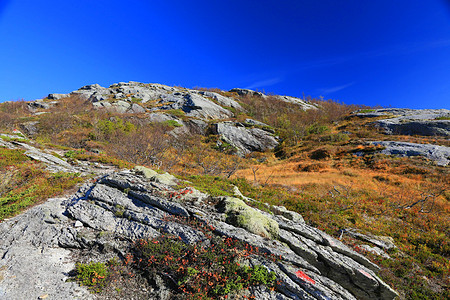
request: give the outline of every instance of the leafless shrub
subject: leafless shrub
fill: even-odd
[[[17,123],[19,118],[28,115],[27,105],[25,101],[21,100],[17,101],[13,101],[5,102],[0,104],[0,128],[5,129],[13,129]]]
[[[118,132],[115,137],[111,139],[111,150],[118,158],[142,165],[150,165],[158,167],[161,167],[164,161],[164,156],[168,150],[169,146],[169,137],[161,127],[155,127],[150,130],[147,128],[141,128],[129,133],[123,132]]]

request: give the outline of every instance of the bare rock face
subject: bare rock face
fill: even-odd
[[[298,105],[300,109],[305,110],[313,109],[317,109],[318,107],[314,104],[309,101],[302,99],[294,97],[288,96],[284,96],[274,95],[276,96],[271,96],[279,100],[290,103]],[[260,92],[251,90],[250,89],[234,88],[229,91],[237,94],[241,96],[249,96],[265,98],[268,97],[268,96]]]
[[[256,127],[252,128],[249,128],[240,123],[230,122],[221,122],[213,125],[213,133],[219,135],[223,141],[224,141],[237,149],[237,154],[244,155],[254,151],[263,152],[267,150],[274,149],[279,143],[278,138],[272,133]]]
[[[217,122],[214,126],[215,134],[220,135],[223,141],[236,148],[237,154],[243,156],[254,151],[262,152],[276,147],[279,143],[278,139],[274,135],[274,130],[264,123],[249,119],[243,123],[229,123],[228,120],[235,117],[235,113],[245,111],[237,99],[233,98],[229,93],[222,93],[167,86],[159,84],[147,84],[136,82],[119,82],[106,88],[96,84],[88,85],[68,94],[49,94],[46,101],[40,100],[29,103],[30,109],[34,110],[38,109],[43,110],[50,108],[50,105],[56,105],[60,99],[72,96],[77,96],[92,103],[94,108],[101,109],[127,114],[146,114],[148,122],[160,122],[175,121],[181,126],[170,131],[173,136],[183,136],[187,134],[207,134],[207,128],[211,121]],[[296,104],[302,110],[317,109],[317,105],[303,99],[286,96],[271,96],[285,102]],[[259,92],[243,89],[234,89],[229,92],[242,96],[248,95],[266,98],[267,96]],[[188,118],[180,118],[181,114]],[[40,111],[36,113],[45,113],[45,111]]]
[[[61,204],[65,199],[50,199],[45,203],[33,208],[21,215],[0,224],[0,299],[16,300],[23,299],[36,299],[43,295],[49,295],[49,299],[91,299],[95,298],[84,288],[80,287],[75,282],[66,282],[70,271],[74,269],[75,264],[71,258],[71,250],[59,246],[59,240],[67,239],[70,246],[78,246],[73,235],[78,232],[71,226],[74,222],[63,215],[64,208]]]
[[[258,255],[247,258],[248,266],[261,265],[276,273],[279,280],[275,292],[256,286],[248,291],[258,299],[393,299],[398,295],[376,275],[378,267],[362,256],[327,234],[306,224],[299,215],[277,206],[270,213],[251,208],[241,200],[233,200],[225,209],[208,204],[208,196],[192,188],[193,193],[179,193],[171,186],[162,181],[152,180],[154,173],[146,178],[141,169],[137,172],[123,171],[105,176],[96,182],[86,184],[73,196],[63,199],[52,199],[0,224],[0,299],[35,299],[45,294],[51,299],[93,299],[97,297],[74,283],[66,281],[68,272],[75,267],[71,255],[83,250],[97,257],[100,261],[118,254],[125,255],[128,250],[129,241],[139,238],[153,238],[165,233],[176,235],[186,243],[203,243],[209,239],[203,232],[178,220],[185,218],[206,222],[215,228],[212,234],[241,240],[281,258],[277,263]],[[276,234],[264,235],[245,224],[253,223],[252,216]],[[246,214],[245,223],[236,222],[230,215]],[[157,281],[157,285],[164,285],[163,281]]]
[[[447,166],[450,162],[450,148],[445,146],[441,146],[428,144],[422,144],[402,142],[392,141],[375,141],[370,144],[382,146],[385,149],[381,150],[381,154],[403,156],[409,157],[414,156],[422,156],[428,159],[435,161],[436,164],[442,166]]]
[[[371,110],[368,112],[356,112],[355,115],[361,117],[381,117],[386,116],[386,119],[376,121],[376,126],[384,130],[388,134],[422,135],[425,136],[450,136],[450,110],[444,109],[420,109],[416,110],[412,109],[406,109],[390,108],[388,109],[379,109]]]
[[[205,120],[216,119],[225,119],[234,116],[232,112],[223,107],[229,107],[240,110],[243,108],[233,99],[213,92],[200,91],[166,86],[159,84],[146,84],[135,82],[121,82],[106,88],[96,84],[85,86],[69,94],[49,94],[48,99],[59,99],[65,96],[76,95],[93,103],[95,108],[112,110],[121,113],[140,113],[176,109],[181,109],[189,116]],[[146,108],[142,105],[150,101],[155,105],[150,105]],[[33,104],[39,105],[40,102],[33,102]]]

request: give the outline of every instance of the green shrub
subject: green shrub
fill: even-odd
[[[169,127],[181,127],[184,125],[182,125],[178,122],[175,120],[167,120],[163,122],[163,124]]]
[[[88,286],[92,291],[96,292],[100,292],[104,285],[105,285],[106,279],[108,275],[108,267],[103,263],[96,263],[92,262],[87,264],[76,263],[76,279],[81,285]]]
[[[325,125],[321,125],[316,123],[310,126],[306,129],[306,132],[309,134],[321,134],[330,131],[330,129],[329,127]]]
[[[450,120],[450,114],[448,115],[435,118],[435,120]]]
[[[150,240],[138,240],[133,247],[134,256],[129,261],[140,273],[150,275],[163,272],[169,275],[173,282],[177,283],[177,289],[190,299],[216,299],[221,296],[255,285],[264,285],[270,288],[274,287],[277,279],[275,273],[269,271],[263,266],[248,267],[240,264],[238,260],[240,256],[245,256],[258,253],[258,250],[247,244],[230,238],[223,239],[218,237],[213,237],[209,246],[205,248],[195,244],[191,245],[186,244],[175,237],[162,237]]]
[[[358,113],[368,113],[376,111],[373,109],[361,109],[363,110],[359,110]]]
[[[97,129],[99,133],[105,135],[105,136],[109,136],[118,132],[127,133],[134,131],[136,129],[134,125],[128,121],[124,123],[124,121],[120,118],[116,117],[114,121],[106,120],[100,120],[97,124]]]
[[[212,196],[233,196],[233,185],[230,181],[218,176],[198,175],[190,175],[192,176],[183,177],[183,179],[190,181],[195,188],[201,191],[209,194]]]
[[[86,152],[85,151],[84,149],[82,150],[70,150],[64,153],[64,157],[69,158],[70,158],[74,159],[78,154],[82,154]]]
[[[134,97],[131,97],[131,101],[134,103],[141,103],[143,99]]]
[[[176,117],[180,117],[180,118],[184,116],[185,116],[185,112],[183,110],[179,109],[172,109],[174,110],[169,110],[165,112],[171,115]]]

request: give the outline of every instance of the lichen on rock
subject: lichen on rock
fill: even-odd
[[[143,176],[151,181],[153,181],[166,185],[173,186],[177,184],[177,180],[176,177],[168,173],[160,174],[157,172],[149,168],[142,166],[136,166],[134,169],[135,173]]]
[[[277,238],[279,234],[279,227],[277,222],[263,215],[263,214],[249,206],[243,201],[237,198],[231,197],[224,197],[219,204],[219,210],[223,211],[226,215],[226,219],[227,223],[243,228],[252,233],[271,239]]]

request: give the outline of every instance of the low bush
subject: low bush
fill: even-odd
[[[134,245],[132,255],[128,257],[128,262],[140,273],[150,278],[155,274],[165,274],[165,278],[176,284],[177,292],[186,295],[188,299],[215,299],[233,292],[238,291],[253,285],[264,285],[270,288],[274,288],[276,281],[275,273],[269,272],[266,268],[261,266],[249,267],[241,264],[240,259],[257,252],[259,250],[247,244],[230,238],[223,239],[218,237],[212,237],[210,246],[206,247],[185,244],[177,238],[168,236],[163,236],[157,239],[147,240],[139,240]]]
[[[449,115],[438,117],[434,120],[450,120],[450,113]]]
[[[77,263],[76,266],[76,275],[75,279],[82,285],[89,287],[92,291],[96,292],[100,292],[104,286],[108,275],[109,274],[107,264],[99,262],[97,263],[92,262],[87,264]]]
[[[169,127],[181,127],[184,125],[182,125],[178,122],[175,120],[168,120],[163,123],[163,124]]]
[[[23,150],[8,149],[0,148],[0,178],[4,178],[0,185],[0,222],[4,219],[15,215],[23,210],[44,200],[59,194],[83,181],[83,179],[80,174],[72,173],[50,173],[44,169],[45,166],[35,161],[33,161],[23,154]]]

